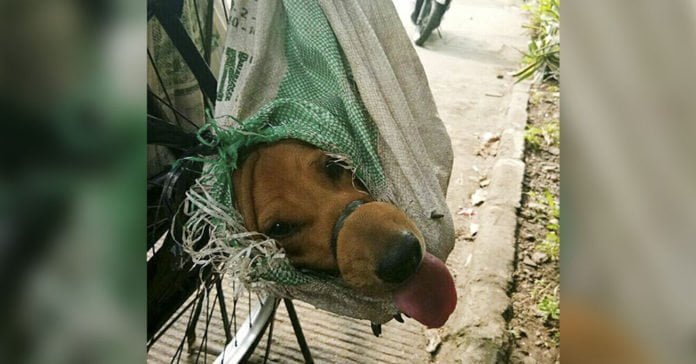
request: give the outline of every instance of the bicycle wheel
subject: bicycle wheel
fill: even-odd
[[[254,354],[261,356],[255,350],[273,320],[279,300],[273,297],[264,297],[251,294],[247,291],[239,296],[227,295],[220,296],[219,292],[213,287],[201,287],[177,312],[172,319],[148,344],[148,363],[232,363],[244,363]],[[228,282],[221,280],[223,291],[235,291]]]

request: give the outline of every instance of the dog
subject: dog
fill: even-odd
[[[323,151],[305,142],[289,139],[273,143],[260,145],[246,152],[242,162],[232,174],[236,207],[242,217],[247,230],[260,232],[278,241],[295,267],[325,272],[338,276],[350,287],[366,295],[392,293],[395,304],[401,312],[429,327],[442,327],[456,306],[456,292],[452,277],[443,262],[426,251],[424,238],[418,228],[405,213],[392,204],[375,200],[350,170]]]

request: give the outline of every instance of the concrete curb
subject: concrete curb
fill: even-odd
[[[505,125],[509,127],[502,134],[497,158],[489,175],[491,183],[487,190],[489,199],[479,208],[480,226],[479,234],[474,244],[467,272],[468,280],[462,296],[468,298],[460,303],[459,313],[450,324],[451,341],[456,347],[442,348],[443,358],[456,358],[456,362],[467,363],[496,363],[507,362],[511,342],[507,330],[507,321],[511,304],[509,295],[514,267],[517,220],[517,210],[520,204],[525,165],[522,160],[524,153],[524,130],[527,120],[527,105],[529,94],[530,82],[522,82],[513,86],[510,104],[508,108]]]

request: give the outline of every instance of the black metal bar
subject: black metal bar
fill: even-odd
[[[157,0],[147,0],[147,20],[149,21],[154,15],[154,11],[156,6]]]
[[[263,363],[264,364],[266,364],[270,353],[270,348],[272,344],[273,328],[274,328],[275,316],[278,302],[276,299],[274,302],[274,306],[273,313],[271,317],[271,320],[268,335],[267,343],[264,356]]]
[[[174,45],[177,49],[197,80],[202,91],[209,100],[216,100],[217,90],[217,82],[208,65],[203,58],[181,22],[179,17],[181,13],[180,8],[178,14],[175,6],[171,6],[169,1],[157,3],[154,14],[157,18]]]
[[[229,318],[227,313],[226,304],[224,297],[223,289],[221,281],[222,277],[218,274],[216,274],[215,284],[219,301],[220,311],[222,317],[224,332],[225,330],[226,343],[230,342],[232,338],[232,333],[231,335],[230,327]]]
[[[163,6],[161,3],[165,2],[164,6],[166,6],[173,10],[173,14],[178,18],[182,15],[183,7],[184,0],[147,0],[147,17],[148,21],[154,16],[156,15],[157,9],[158,7]]]
[[[314,363],[311,354],[310,350],[307,344],[300,325],[299,319],[296,312],[293,304],[290,299],[285,298],[283,300],[289,315],[297,341],[301,349],[305,362],[305,363],[312,364]]]
[[[371,322],[371,329],[374,335],[374,336],[379,337],[381,334],[381,324],[376,324],[378,323]]]
[[[211,64],[212,43],[213,36],[214,14],[214,0],[208,0],[208,5],[206,17],[207,18],[206,29],[207,47],[204,48],[204,58],[207,63]]]
[[[204,298],[202,296],[198,301],[194,311],[193,316],[185,332],[185,336],[188,342],[189,348],[190,350],[194,346],[196,337],[196,327],[202,310]],[[206,291],[205,297],[207,298],[208,294],[208,288],[204,284],[202,288]]]

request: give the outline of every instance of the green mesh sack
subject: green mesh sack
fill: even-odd
[[[183,246],[197,264],[209,264],[250,288],[281,296],[303,300],[335,313],[380,323],[388,321],[396,311],[390,297],[364,296],[351,290],[338,278],[294,269],[276,242],[256,232],[246,230],[233,203],[231,175],[239,163],[239,151],[254,145],[288,139],[302,140],[346,161],[376,199],[394,203],[411,217],[425,236],[427,249],[444,261],[452,248],[454,238],[452,223],[444,198],[452,161],[450,142],[436,111],[422,68],[391,2],[307,0],[261,1],[236,1],[231,14],[219,81],[218,98],[214,117],[204,129],[212,132],[218,154],[205,160],[203,175],[188,192],[183,211],[188,218],[184,228]],[[193,249],[193,245],[208,230],[211,238],[203,248]]]

